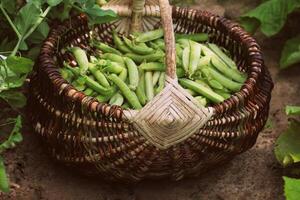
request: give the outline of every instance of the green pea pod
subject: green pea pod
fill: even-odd
[[[112,91],[112,88],[106,88],[104,87],[94,80],[87,76],[84,76],[84,77],[86,81],[86,85],[90,88],[102,95],[107,96],[112,95],[110,94],[114,91]]]
[[[203,80],[198,79],[194,81],[199,84],[200,84],[204,87],[208,88],[208,89],[212,90],[212,88]]]
[[[183,68],[179,67],[180,68],[176,68],[176,73],[178,78],[183,78],[185,75],[185,70]]]
[[[236,92],[240,90],[243,84],[235,82],[231,80],[224,76],[216,70],[212,68],[208,67],[207,68],[203,68],[202,71],[208,71],[205,73],[210,73],[211,76],[225,87],[234,92]]]
[[[231,96],[232,95],[228,93],[223,91],[224,90],[220,90],[216,89],[214,91],[218,94],[225,98],[226,99],[230,98]]]
[[[201,96],[196,96],[198,97],[194,97],[197,101],[198,102],[203,106],[206,106],[207,104],[207,99],[206,98]]]
[[[154,87],[158,82],[160,77],[161,72],[160,71],[157,71],[153,72],[153,83],[152,83]]]
[[[9,182],[6,172],[4,162],[2,157],[0,157],[0,190],[6,193],[10,192],[9,191]]]
[[[184,47],[189,47],[190,46],[190,42],[189,41],[191,40],[185,39],[181,38],[183,39],[179,39],[178,38],[177,43],[181,45],[181,47],[186,48]]]
[[[107,77],[120,89],[120,90],[123,95],[127,100],[131,106],[135,109],[141,109],[142,107],[142,106],[139,101],[138,98],[135,93],[131,91],[129,87],[127,86],[125,82],[120,79],[117,75],[113,74],[112,74]]]
[[[79,91],[84,91],[86,89],[86,85],[78,83],[77,80],[73,81],[71,84]]]
[[[159,71],[164,72],[166,68],[164,63],[158,62],[150,62],[146,63],[142,63],[140,66],[141,69],[147,71]]]
[[[145,89],[148,102],[149,101],[151,101],[153,99],[154,95],[153,79],[153,76],[151,71],[146,71],[145,74]]]
[[[127,80],[128,70],[125,68],[123,68],[121,73],[119,74],[119,78],[123,81],[125,82]]]
[[[88,69],[88,65],[89,63],[88,58],[85,51],[79,47],[73,47],[71,48],[70,49],[70,50],[73,54],[74,55],[79,67],[80,74],[86,74],[86,73]]]
[[[211,90],[198,83],[188,79],[182,78],[184,79],[179,79],[179,82],[182,86],[187,88],[193,90],[199,94],[203,95],[204,96],[210,100],[215,103],[219,103],[225,100],[224,99],[224,98],[218,94]]]
[[[96,98],[99,102],[103,103],[107,103],[109,101],[110,97],[101,95],[97,95],[99,96],[96,96]]]
[[[237,70],[227,67],[227,65],[219,59],[215,57],[212,57],[211,59],[211,63],[216,69],[229,78],[235,81],[240,83],[244,83],[247,77],[246,78],[246,74],[244,74],[241,72]]]
[[[211,79],[207,80],[207,81],[212,88],[222,90],[224,88],[223,85],[216,80],[214,79]]]
[[[84,94],[88,96],[92,96],[92,95],[94,91],[90,88],[88,88],[84,90]]]
[[[89,68],[90,72],[93,74],[96,79],[102,86],[106,87],[110,87],[110,85],[105,76],[100,70],[97,70],[97,67],[95,65],[91,64],[90,63]]]
[[[124,100],[123,96],[119,93],[117,93],[113,96],[112,96],[109,102],[109,104],[114,105],[121,106],[123,104]]]
[[[183,49],[179,44],[176,44],[175,48],[176,46],[176,54],[179,59],[182,59]]]
[[[158,83],[158,87],[156,88],[155,93],[156,94],[160,93],[164,88],[165,86],[165,72],[161,72],[160,75]]]
[[[123,109],[129,109],[130,107],[130,106],[127,102],[125,103],[121,106]]]
[[[64,68],[61,68],[60,70],[62,78],[68,81],[68,82],[72,82],[73,77],[74,77],[73,73],[69,70]]]
[[[121,52],[126,53],[131,53],[132,51],[126,46],[118,35],[118,34],[115,30],[111,33],[113,33],[113,39],[116,46]]]
[[[201,47],[199,43],[192,41],[190,41],[190,50],[189,65],[188,69],[189,75],[189,77],[192,77],[197,69],[199,60],[200,58],[201,51]]]
[[[123,54],[119,51],[115,49],[104,43],[94,40],[91,43],[91,45],[95,47],[105,53],[113,53],[118,55],[122,55]]]
[[[125,37],[123,37],[124,41],[128,48],[132,50],[135,53],[145,55],[149,54],[154,53],[154,49],[150,48],[146,46],[141,45],[142,43],[139,45],[137,45],[133,44],[133,42],[127,38]]]
[[[133,90],[136,90],[137,87],[139,82],[139,74],[137,65],[135,63],[132,59],[126,57],[124,58],[127,68],[128,68],[129,78],[129,88]]]
[[[160,51],[156,51],[154,54],[144,55],[140,55],[132,53],[129,53],[125,54],[125,56],[130,58],[135,61],[135,62],[139,64],[145,61],[148,62],[154,62],[160,60],[162,57],[163,59],[165,55],[164,53]]]
[[[205,33],[201,33],[189,34],[177,34],[176,32],[175,37],[176,40],[180,39],[184,38],[182,39],[187,39],[197,42],[205,42],[209,39],[209,35]]]
[[[156,43],[152,41],[153,42],[148,42],[148,43],[151,48],[156,50],[160,48],[159,47]]]
[[[198,67],[196,68],[200,69],[202,67],[210,65],[211,57],[209,56],[204,56],[200,58],[198,63]]]
[[[102,55],[101,58],[106,59],[111,61],[116,62],[122,65],[122,67],[125,67],[125,63],[123,57],[119,55],[111,53],[106,53]]]
[[[198,94],[196,92],[190,89],[185,89],[186,93],[187,92],[192,96],[196,96]]]
[[[109,62],[107,66],[104,68],[103,67],[103,71],[112,73],[119,74],[123,71],[123,67],[118,63],[114,62]]]
[[[184,48],[182,58],[183,68],[186,74],[190,73],[189,72],[190,55],[190,46],[188,46]]]
[[[227,66],[233,69],[237,69],[237,67],[236,63],[223,52],[217,45],[210,43],[207,44],[207,45]]]
[[[164,32],[163,29],[155,29],[157,30],[150,31],[143,33],[142,33],[137,37],[136,37],[135,41],[139,43],[144,42],[148,42],[154,40],[155,40],[164,36]]]
[[[153,42],[160,48],[158,49],[160,49],[164,51],[165,51],[165,43],[163,39],[158,39]]]
[[[139,82],[138,86],[136,90],[136,94],[141,104],[144,105],[147,103],[147,98],[145,92],[145,78],[144,71],[139,68],[139,73],[140,75]]]

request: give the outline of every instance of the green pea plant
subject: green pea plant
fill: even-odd
[[[300,199],[300,179],[296,179],[300,177],[300,121],[296,119],[300,114],[300,106],[286,106],[286,113],[289,117],[294,116],[290,120],[288,128],[278,138],[275,145],[275,154],[277,159],[284,169],[285,176],[283,177],[285,185],[284,186],[285,197],[289,200]],[[248,32],[253,33],[259,29],[266,37],[271,37],[279,33],[284,26],[290,13],[297,12],[300,8],[300,0],[264,0],[259,6],[243,15],[239,18],[242,25]],[[295,65],[295,64],[300,63],[300,35],[296,36],[296,37],[288,39],[285,44],[280,59],[280,69],[285,69]]]
[[[271,37],[277,34],[281,31],[285,24],[288,18],[288,14],[299,11],[300,7],[300,0],[264,0],[259,6],[243,15],[240,18],[240,23],[248,32],[253,33],[259,29],[266,37]],[[288,39],[286,42],[281,55],[280,64],[280,69],[285,69],[296,64],[300,62],[300,35],[296,36],[296,37]]]
[[[0,24],[1,28],[0,35],[0,106],[1,110],[0,127],[0,190],[4,192],[9,192],[9,182],[5,170],[4,161],[2,155],[5,150],[15,147],[16,144],[22,141],[22,133],[21,135],[23,108],[26,104],[26,98],[24,94],[24,86],[27,76],[31,72],[42,43],[47,36],[49,32],[51,24],[55,21],[63,21],[73,15],[80,13],[84,13],[88,16],[90,25],[102,23],[116,19],[117,15],[113,11],[101,9],[101,6],[107,2],[104,0],[28,0],[21,0],[17,1],[11,0],[0,0]],[[10,135],[6,133],[10,131]]]

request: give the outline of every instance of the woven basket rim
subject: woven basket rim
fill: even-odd
[[[247,78],[242,87],[239,91],[231,95],[231,97],[227,99],[220,103],[207,107],[207,108],[215,111],[215,113],[222,113],[230,110],[233,106],[237,105],[251,94],[255,95],[253,89],[256,83],[256,79],[262,72],[262,68],[264,68],[264,62],[262,58],[262,53],[259,46],[253,37],[248,34],[240,25],[230,20],[211,13],[206,11],[195,9],[185,8],[181,8],[176,6],[172,6],[172,13],[176,12],[179,10],[187,10],[200,13],[203,17],[208,18],[214,21],[214,25],[216,28],[221,27],[225,30],[225,34],[232,34],[232,37],[243,41],[243,45],[247,48],[246,52],[250,59],[247,59],[247,66],[250,70],[248,71]],[[52,53],[56,53],[55,48],[57,47],[52,44],[58,41],[60,37],[60,34],[69,29],[70,25],[70,20],[66,20],[62,24],[52,29],[49,34],[43,45],[39,57],[39,61],[44,56],[48,56],[51,62],[44,63],[40,63],[45,68],[60,69],[55,63]],[[91,109],[93,111],[97,111],[97,109],[100,105],[104,105],[108,110],[113,107],[116,112],[108,114],[118,117],[124,113],[136,112],[136,110],[124,109],[119,106],[112,106],[109,104],[100,102],[94,98],[87,96],[82,92],[78,91],[72,84],[63,79],[59,72],[56,82],[51,79],[52,84],[62,83],[60,89],[68,87],[69,89],[69,93],[79,93],[82,97],[82,101],[92,101],[91,106],[87,109]],[[83,20],[87,22],[87,17],[83,14],[73,17],[82,21]],[[50,53],[44,51],[45,47],[49,50],[49,44],[52,51],[54,52]],[[76,101],[76,96],[70,95],[72,101]],[[48,76],[51,70],[47,70]]]

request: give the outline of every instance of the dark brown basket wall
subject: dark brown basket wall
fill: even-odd
[[[78,45],[87,46],[90,31],[87,25],[86,17],[82,15],[75,18],[52,30],[48,38],[44,43],[30,84],[30,94],[28,102],[29,114],[34,129],[42,138],[51,153],[57,160],[82,171],[88,174],[98,174],[106,179],[130,181],[138,181],[145,178],[168,177],[177,180],[187,176],[197,176],[212,167],[217,166],[254,145],[258,134],[266,122],[268,115],[270,98],[273,84],[268,71],[264,65],[260,49],[255,40],[251,37],[236,24],[226,19],[201,11],[174,7],[172,12],[175,32],[184,33],[206,32],[210,34],[210,41],[224,47],[234,55],[240,70],[248,72],[248,79],[240,91],[224,102],[213,106],[215,112],[212,118],[198,131],[186,140],[167,149],[163,150],[154,146],[129,123],[124,118],[122,108],[100,103],[78,91],[60,76],[59,69],[62,60],[73,60],[68,54],[59,53],[62,48],[71,45]],[[101,40],[110,43],[112,42],[111,31],[116,27],[114,23],[99,24],[95,29]]]

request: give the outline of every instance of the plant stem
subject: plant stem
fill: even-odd
[[[0,3],[0,8],[3,14],[6,18],[12,28],[16,34],[19,40],[21,37],[21,35],[14,24],[9,16],[1,4]]]
[[[53,7],[49,6],[47,8],[38,19],[25,35],[20,37],[17,44],[16,45],[14,49],[10,55],[13,56],[15,56],[19,48],[21,43],[27,39],[35,30],[41,23],[47,15],[51,9]]]
[[[40,17],[35,23],[23,37],[22,39],[23,41],[27,39],[35,30],[41,23],[47,15],[51,9],[52,7],[50,6],[49,5]]]

